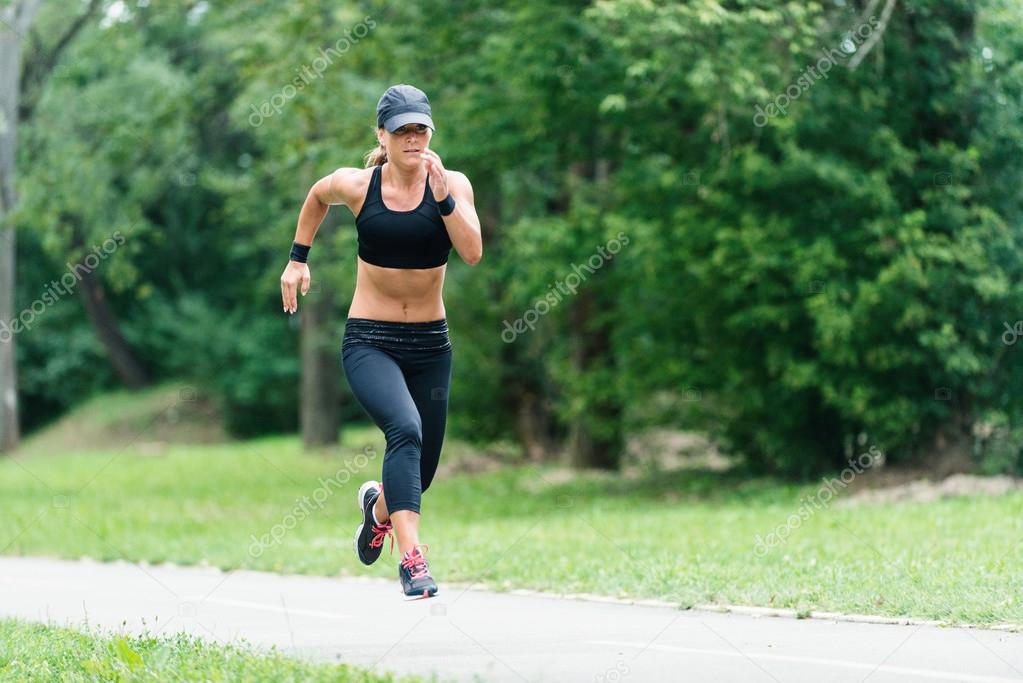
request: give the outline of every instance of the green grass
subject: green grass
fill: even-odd
[[[1023,494],[859,507],[832,506],[816,511],[780,545],[760,557],[753,540],[782,524],[817,487],[744,479],[725,473],[685,471],[631,479],[612,474],[565,478],[550,468],[520,467],[484,474],[441,478],[424,494],[421,540],[429,544],[432,573],[441,581],[480,582],[498,590],[512,587],[666,599],[685,606],[704,603],[737,604],[926,618],[972,623],[1023,622]],[[368,569],[355,558],[350,541],[359,516],[354,501],[358,485],[366,478],[379,478],[383,444],[376,429],[349,430],[340,454],[302,454],[296,438],[273,438],[237,444],[169,446],[159,455],[142,455],[130,448],[0,460],[0,553],[195,563],[297,573],[374,575],[396,580],[397,550]],[[310,502],[277,544],[250,554],[252,541],[285,522],[305,495]],[[352,458],[370,443],[377,454],[359,471]],[[321,482],[344,471],[346,457],[351,480],[325,489]]]
[[[24,441],[19,452],[27,455],[58,452],[79,448],[134,443],[137,450],[158,450],[161,443],[185,440],[189,443],[225,442],[230,440],[223,428],[223,421],[215,401],[192,385],[174,382],[138,391],[123,390],[96,395]]]
[[[347,665],[331,664],[316,664],[286,657],[275,651],[263,652],[242,644],[215,646],[185,634],[155,638],[149,636],[131,637],[85,633],[65,628],[25,623],[13,620],[0,620],[0,681],[15,683],[118,681],[125,683],[184,681],[237,681],[275,683],[285,682],[382,683],[412,682],[422,679],[380,674]]]

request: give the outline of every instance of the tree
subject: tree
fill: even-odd
[[[8,216],[13,212],[17,199],[15,183],[15,159],[20,87],[22,40],[32,23],[41,4],[41,0],[17,0],[0,10],[0,106],[0,326],[0,387],[0,452],[12,452],[19,443],[18,393],[15,348],[15,331],[7,327],[15,320],[15,298],[16,240],[14,226],[9,223]]]
[[[14,326],[15,318],[16,229],[9,219],[18,200],[15,182],[16,144],[18,127],[29,121],[45,84],[64,51],[98,10],[100,0],[90,0],[84,11],[62,30],[53,45],[45,46],[34,33],[29,60],[22,61],[23,43],[42,4],[42,0],[17,0],[0,10],[0,127],[0,324]],[[15,450],[19,441],[18,391],[15,345],[15,332],[12,328],[7,334],[0,333],[0,453]]]
[[[309,295],[302,298],[299,314],[301,321],[301,360],[302,374],[300,396],[300,424],[303,443],[309,449],[338,443],[341,418],[340,389],[341,381],[337,334],[339,319],[333,287],[324,287],[319,277]],[[329,247],[335,239],[340,220],[339,215],[343,207],[336,207],[327,214],[317,234],[319,263],[328,263],[333,250]]]

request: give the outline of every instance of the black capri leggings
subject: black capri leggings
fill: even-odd
[[[432,481],[438,465],[445,430],[452,354],[446,319],[423,322],[399,322],[354,318],[347,318],[342,345],[342,365],[349,384],[357,400],[386,436],[386,446],[382,475],[388,513],[404,510],[420,512],[421,497]]]

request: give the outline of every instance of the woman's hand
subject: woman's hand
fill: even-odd
[[[439,202],[444,200],[449,195],[449,190],[446,179],[445,170],[439,156],[436,152],[427,148],[421,152],[421,156],[426,164],[429,177],[430,184],[435,200]]]
[[[297,294],[300,285],[303,297],[308,293],[310,286],[310,272],[307,264],[290,260],[281,277],[281,284],[284,312],[293,313],[297,311]]]

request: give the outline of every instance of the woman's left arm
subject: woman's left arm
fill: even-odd
[[[442,217],[453,246],[464,261],[470,265],[477,265],[482,257],[482,239],[480,222],[474,206],[474,196],[471,184],[465,175],[456,171],[446,171],[438,155],[428,148],[422,153],[429,175],[431,188],[437,202],[442,202],[450,193],[456,202],[453,213]]]

